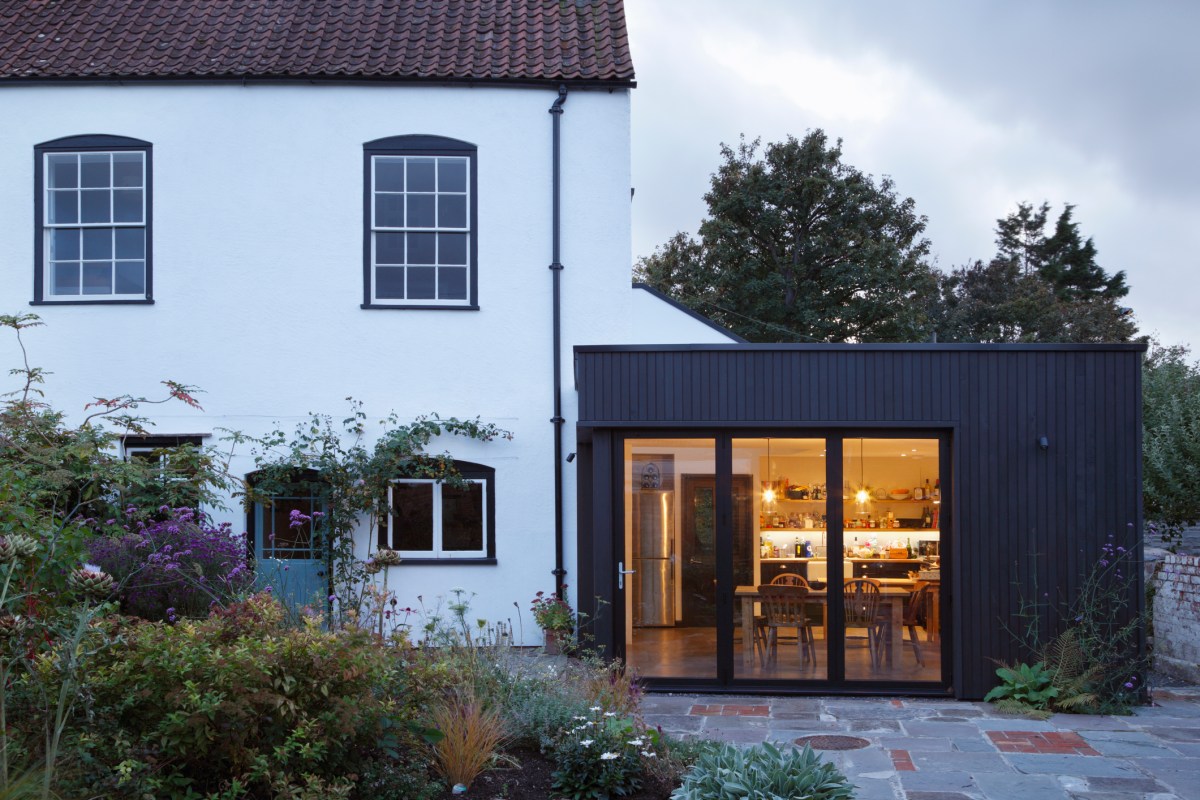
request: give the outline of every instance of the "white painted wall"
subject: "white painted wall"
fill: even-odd
[[[311,410],[342,416],[349,396],[362,400],[368,414],[479,416],[514,432],[513,442],[447,444],[454,456],[496,467],[498,566],[401,567],[391,575],[402,606],[461,587],[476,593],[478,615],[504,620],[521,608],[529,641],[536,632],[526,610],[535,591],[553,588],[553,443],[551,375],[551,105],[556,95],[549,89],[237,84],[157,85],[4,86],[0,95],[0,313],[35,311],[47,325],[26,334],[32,363],[48,370],[47,395],[56,406],[77,416],[92,396],[162,393],[159,381],[169,378],[202,387],[203,414],[178,405],[144,408],[160,434],[213,432],[223,427],[260,435],[278,424],[289,430]],[[41,306],[33,309],[33,145],[49,140],[92,132],[132,137],[153,143],[154,297],[153,305]],[[479,311],[362,310],[363,142],[400,134],[433,134],[465,140],[478,145]],[[563,406],[570,453],[576,416],[571,347],[579,343],[720,341],[719,335],[660,302],[662,321],[640,306],[635,326],[630,284],[629,95],[619,91],[571,92],[562,118]],[[575,468],[566,466],[567,569],[574,568]],[[0,344],[5,368],[19,363],[14,338],[5,335]],[[252,469],[251,455],[243,450],[232,459],[235,472]],[[217,515],[242,530],[245,518],[237,509]]]
[[[646,343],[693,342],[714,343],[733,343],[737,340],[657,296],[649,290],[635,286],[633,290],[633,316],[632,341]]]

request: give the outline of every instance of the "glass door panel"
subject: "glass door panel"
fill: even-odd
[[[843,444],[843,572],[845,676],[847,680],[941,682],[942,672],[940,625],[940,519],[941,489],[938,439],[934,438],[846,438]]]
[[[734,676],[740,679],[824,680],[828,678],[827,537],[825,439],[773,438],[734,438],[732,444],[734,507]],[[737,523],[740,516],[746,517],[746,524]],[[744,511],[739,515],[739,497]]]
[[[715,441],[711,439],[628,439],[624,448],[624,545],[619,586],[625,605],[626,662],[645,678],[717,678],[717,553]]]

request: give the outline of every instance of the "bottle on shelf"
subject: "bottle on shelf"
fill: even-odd
[[[923,525],[924,528],[932,528],[932,512],[928,506],[924,508]]]
[[[933,491],[933,498],[935,502],[940,500],[940,478],[935,480]]]
[[[907,556],[910,560],[914,557],[914,553],[911,542],[911,538],[906,539],[906,545]]]

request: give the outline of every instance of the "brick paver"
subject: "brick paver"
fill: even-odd
[[[987,731],[987,735],[1001,752],[1053,754],[1067,754],[1099,756],[1099,752],[1092,748],[1077,732],[1066,732]]]

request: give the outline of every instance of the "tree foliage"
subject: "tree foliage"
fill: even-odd
[[[953,270],[941,278],[937,331],[941,342],[1122,342],[1132,340],[1138,332],[1130,311],[1117,303],[1129,292],[1123,270],[1110,275],[1096,263],[1097,250],[1092,238],[1083,239],[1073,218],[1074,206],[1067,204],[1056,220],[1052,232],[1046,232],[1051,208],[1047,202],[1038,207],[1022,202],[1016,211],[997,221],[996,255],[988,262],[977,261]]]
[[[930,245],[923,236],[926,220],[916,214],[914,200],[897,196],[892,180],[886,176],[878,182],[842,161],[841,140],[831,145],[824,131],[814,129],[801,140],[792,137],[760,148],[759,140],[721,147],[722,161],[705,196],[709,214],[699,227],[699,242],[681,232],[637,265],[634,275],[752,341],[910,341],[928,338],[928,300],[936,296],[936,277],[926,261]]]
[[[1161,525],[1169,532],[1178,532],[1182,527],[1200,522],[1200,362],[1189,361],[1190,354],[1186,347],[1153,344],[1144,362],[1143,375],[1143,493],[1145,513],[1148,519]]]

